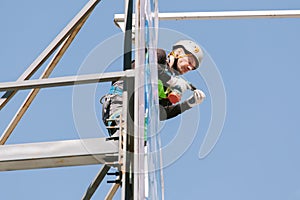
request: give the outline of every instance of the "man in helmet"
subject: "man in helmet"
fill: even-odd
[[[201,104],[205,97],[205,94],[200,90],[198,90],[182,78],[179,76],[181,75],[198,68],[203,58],[203,52],[199,45],[194,42],[190,40],[181,40],[173,45],[172,52],[169,53],[166,59],[161,59],[163,54],[160,49],[157,50],[158,54],[158,89],[159,93],[160,115],[160,120],[170,119],[195,106],[196,105]],[[180,103],[182,93],[189,89],[193,91],[193,95],[186,100]],[[159,62],[165,60],[165,62]]]
[[[170,60],[169,65],[173,67],[178,73],[183,74],[191,70],[197,69],[199,66],[203,58],[203,53],[201,48],[197,44],[190,40],[182,40],[180,41],[179,41],[173,45],[173,50],[170,54],[169,58]]]
[[[160,110],[160,120],[164,120],[172,118],[193,107],[201,103],[205,99],[205,94],[200,90],[198,90],[180,76],[181,75],[198,68],[203,58],[203,53],[199,45],[189,40],[182,40],[174,44],[173,47],[172,52],[166,56],[166,52],[162,49],[157,49],[158,73],[158,87]],[[111,127],[119,124],[118,119],[121,113],[122,101],[123,81],[118,81],[113,83],[109,94],[104,96],[106,100],[103,103],[102,114],[102,118],[105,125]],[[193,90],[193,95],[183,102],[180,102],[180,96],[188,89]],[[111,137],[118,130],[110,127],[108,131]],[[134,68],[134,61],[133,66]]]

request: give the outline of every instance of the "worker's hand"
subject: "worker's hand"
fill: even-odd
[[[184,79],[180,77],[176,76],[171,76],[171,78],[167,83],[172,90],[176,90],[181,93],[181,94],[185,92],[186,90],[191,89],[191,87],[189,83]]]
[[[206,96],[204,92],[200,90],[196,89],[191,97],[188,97],[190,98],[186,100],[188,105],[191,107],[193,107],[197,105],[202,103]]]

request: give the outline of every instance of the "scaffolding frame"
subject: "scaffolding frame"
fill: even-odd
[[[116,167],[122,172],[121,181],[114,183],[107,195],[105,199],[112,199],[115,193],[122,183],[122,199],[128,199],[135,194],[128,190],[127,184],[131,184],[124,174],[129,173],[128,168],[133,164],[131,152],[132,139],[129,135],[134,133],[134,123],[130,117],[129,108],[129,98],[133,95],[135,71],[131,70],[120,72],[73,76],[53,78],[48,78],[51,73],[69,46],[100,0],[89,0],[87,4],[81,10],[27,69],[15,82],[0,83],[0,91],[5,91],[5,93],[0,99],[0,110],[4,107],[11,98],[20,90],[25,90],[32,89],[27,97],[11,122],[0,138],[0,171],[46,168],[98,164],[103,164],[98,174],[88,188],[82,199],[86,200],[90,199],[108,172],[111,167]],[[55,87],[94,83],[113,81],[122,79],[127,83],[127,87],[124,88],[123,125],[124,130],[116,140],[112,140],[105,138],[98,138],[79,140],[74,140],[25,144],[5,145],[5,143],[23,115],[41,88]],[[300,10],[271,10],[269,11],[237,11],[215,12],[172,13],[158,13],[159,20],[205,20],[228,19],[278,18],[300,18]],[[35,80],[29,80],[32,76],[46,61],[52,54],[55,54],[40,78]],[[123,30],[125,14],[116,14],[114,22]],[[87,144],[89,151],[84,148]]]
[[[0,141],[0,171],[4,171],[45,168],[101,164],[103,165],[96,177],[90,185],[82,198],[85,199],[90,199],[111,167],[115,167],[123,174],[127,173],[126,163],[131,163],[131,159],[127,158],[127,149],[129,149],[127,142],[127,134],[132,131],[132,126],[125,126],[129,123],[134,124],[129,119],[126,108],[128,108],[129,100],[123,97],[124,113],[120,136],[112,138],[98,138],[34,143],[23,144],[5,145],[7,140],[41,88],[65,86],[113,81],[123,79],[127,86],[124,90],[124,97],[129,97],[133,94],[134,80],[134,71],[130,70],[118,72],[73,76],[52,78],[48,78],[53,70],[64,54],[100,0],[89,0],[86,4],[61,32],[55,38],[48,46],[33,62],[19,78],[14,82],[0,83],[0,91],[6,92],[0,99],[0,110],[4,107],[13,96],[20,90],[31,90],[27,97],[1,136]],[[38,69],[48,60],[52,54],[53,57],[47,66],[39,79],[29,80]],[[115,182],[105,199],[112,199],[121,182]],[[127,199],[130,194],[126,190],[127,183],[123,181],[122,194],[122,199]],[[126,177],[122,174],[121,177]]]

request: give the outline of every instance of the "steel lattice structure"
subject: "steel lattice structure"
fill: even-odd
[[[82,9],[56,37],[15,82],[0,83],[0,91],[5,91],[5,93],[0,99],[0,109],[2,109],[11,98],[20,90],[31,90],[31,91],[2,135],[0,139],[0,171],[47,168],[84,165],[99,164],[103,165],[101,169],[93,181],[88,188],[82,199],[90,199],[105,176],[111,167],[116,167],[121,171],[120,180],[114,183],[107,195],[106,199],[112,199],[117,189],[122,183],[122,199],[138,199],[138,196],[132,191],[133,184],[130,179],[134,175],[129,173],[128,167],[134,165],[133,158],[128,152],[134,151],[133,142],[129,133],[134,134],[134,123],[129,116],[131,112],[129,108],[134,106],[129,104],[129,98],[133,95],[135,78],[135,70],[129,70],[117,72],[53,78],[48,78],[54,68],[61,58],[100,0],[90,0]],[[121,79],[127,82],[127,87],[124,89],[123,116],[122,134],[116,138],[101,138],[52,142],[9,145],[5,145],[5,143],[37,94],[41,88],[57,87],[73,85],[114,81]],[[266,18],[300,18],[300,10],[270,10],[268,11],[237,11],[215,12],[172,13],[158,13],[159,20],[194,20],[239,19]],[[131,0],[127,0],[126,5],[125,14],[116,14],[114,21],[124,31],[129,7],[134,2]],[[29,80],[38,69],[47,61],[52,54],[54,56],[39,79]],[[90,147],[94,151],[87,151],[83,144]],[[131,41],[132,35],[126,39]],[[135,20],[131,20],[133,24]]]

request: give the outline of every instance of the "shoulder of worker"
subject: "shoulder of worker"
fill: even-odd
[[[167,60],[166,51],[164,49],[158,48],[157,51],[157,63],[160,64],[165,65],[167,64]]]

